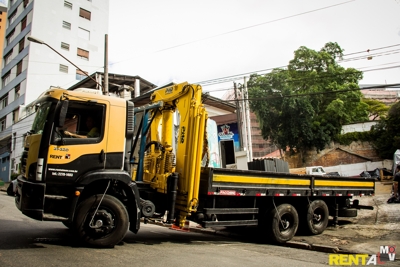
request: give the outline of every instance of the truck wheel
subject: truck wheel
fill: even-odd
[[[329,218],[329,212],[328,208],[326,204],[323,200],[316,200],[311,202],[308,206],[307,211],[304,222],[305,222],[305,228],[308,233],[315,235],[321,234],[326,228],[328,224]]]
[[[270,223],[269,227],[270,235],[274,242],[279,243],[284,243],[292,239],[296,232],[297,231],[299,219],[298,218],[298,214],[296,210],[292,205],[288,204],[282,204],[276,207],[278,208],[273,208],[270,214]]]
[[[101,199],[102,195],[94,195],[84,200],[78,205],[74,221],[74,230],[82,241],[92,246],[99,247],[112,247],[120,242],[124,237],[128,229],[129,223],[128,214],[124,205],[116,198],[110,195],[105,195],[95,215],[94,214]],[[92,224],[91,224],[92,217],[93,219]]]

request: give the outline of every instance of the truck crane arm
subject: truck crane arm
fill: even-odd
[[[182,227],[187,216],[196,211],[198,204],[201,164],[203,150],[207,113],[201,101],[202,91],[201,86],[189,84],[185,82],[156,90],[150,97],[151,102],[148,107],[140,110],[144,112],[141,123],[141,148],[139,154],[138,172],[134,172],[136,181],[142,181],[150,186],[159,193],[170,194],[169,190],[177,191],[176,198],[172,200],[170,211],[175,210],[180,213],[177,222]],[[177,177],[176,188],[168,182],[173,177]]]

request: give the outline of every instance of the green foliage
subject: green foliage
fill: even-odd
[[[11,175],[10,180],[11,178],[11,181],[16,179],[17,178],[19,174],[18,173],[14,173],[14,171]]]
[[[380,157],[386,159],[392,159],[395,151],[400,148],[400,101],[392,105],[388,112],[387,118],[382,119],[377,125],[373,127],[371,131],[373,135],[373,143]]]
[[[264,139],[269,139],[282,148],[288,147],[293,151],[303,152],[314,148],[321,150],[340,132],[343,124],[368,120],[368,105],[360,100],[362,95],[358,88],[358,81],[363,77],[361,72],[351,68],[346,69],[338,65],[335,60],[342,58],[343,51],[337,43],[327,43],[319,52],[315,51],[305,47],[301,47],[295,51],[294,58],[285,69],[276,69],[265,75],[252,75],[248,83],[249,97],[256,100],[249,101],[251,109],[257,116]]]
[[[360,141],[369,142],[373,141],[374,136],[373,135],[372,133],[368,131],[369,132],[353,132],[335,136],[334,141],[338,142],[342,145],[349,145],[354,141]]]
[[[362,101],[363,102],[368,105],[368,110],[370,119],[372,120],[381,119],[385,119],[387,115],[388,111],[390,107],[386,105],[382,102],[378,100],[372,99],[363,98]]]

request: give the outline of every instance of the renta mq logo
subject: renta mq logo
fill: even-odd
[[[340,266],[348,266],[355,265],[353,266],[376,265],[382,265],[389,261],[395,261],[395,246],[380,246],[379,253],[370,256],[367,254],[329,254],[329,265]]]

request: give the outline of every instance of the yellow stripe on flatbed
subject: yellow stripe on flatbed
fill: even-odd
[[[215,174],[213,177],[213,182],[239,183],[254,184],[269,184],[290,185],[297,185],[310,186],[310,180],[304,179],[289,179],[281,177],[273,178],[264,178],[249,176],[235,176],[221,175]]]
[[[334,181],[328,180],[324,181],[320,180],[316,180],[314,183],[315,186],[323,186],[342,187],[365,187],[374,188],[374,182],[360,181],[362,182],[346,181]]]
[[[310,186],[310,179],[290,179],[282,177],[276,177],[274,178],[270,177],[266,177],[262,178],[254,176],[238,176],[226,175],[214,174],[213,178],[213,182],[236,183],[245,184],[249,184],[288,185],[293,185]],[[317,187],[325,186],[328,187],[353,187],[374,188],[374,182],[366,181],[334,181],[329,179],[327,180],[314,180],[314,186]]]

